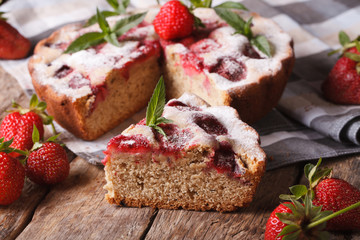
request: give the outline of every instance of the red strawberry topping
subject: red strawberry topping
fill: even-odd
[[[171,0],[163,5],[154,20],[153,23],[155,30],[162,39],[168,40],[186,37],[192,33],[194,23],[194,19],[193,15],[189,12],[188,8],[179,1],[177,0]]]
[[[0,20],[0,58],[5,59],[18,59],[26,57],[29,51],[31,46],[30,41],[21,35],[17,30],[4,20]]]

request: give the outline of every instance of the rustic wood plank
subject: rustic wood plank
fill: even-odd
[[[9,206],[0,206],[0,239],[14,239],[25,227],[31,219],[33,213],[39,202],[43,199],[49,188],[39,186],[28,181],[26,181],[20,198]],[[28,105],[29,100],[15,79],[7,73],[0,67],[0,87],[1,85],[0,93],[0,122],[7,114],[5,111],[11,107],[11,100],[14,100],[24,106]]]
[[[105,183],[103,168],[89,164],[83,159],[78,157],[72,161],[70,174],[66,181],[52,189],[41,204],[38,207],[31,222],[18,237],[18,239],[139,239],[146,229],[154,211],[152,208],[131,208],[119,207],[108,204],[104,197],[105,191],[103,187]]]
[[[279,203],[279,194],[286,192],[290,186],[296,183],[300,174],[298,166],[294,165],[289,167],[279,169],[267,172],[264,176],[253,202],[249,207],[243,209],[235,213],[200,212],[179,210],[170,211],[168,210],[160,210],[153,223],[145,239],[262,239],[264,234],[266,221],[272,211]]]

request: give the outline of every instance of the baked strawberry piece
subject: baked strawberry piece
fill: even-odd
[[[185,94],[178,99],[170,100],[165,107],[161,117],[151,120],[147,113],[147,118],[125,130],[122,134],[111,139],[105,152],[106,156],[104,160],[107,183],[105,187],[108,191],[106,198],[111,203],[136,207],[149,206],[156,208],[202,210],[233,211],[250,203],[260,180],[265,170],[265,154],[259,145],[259,137],[255,130],[240,120],[236,110],[228,106],[211,107],[203,100],[193,94]]]

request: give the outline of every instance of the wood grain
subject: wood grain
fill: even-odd
[[[38,204],[44,197],[48,191],[48,187],[41,187],[28,181],[26,181],[20,198],[9,206],[0,206],[0,239],[14,239],[26,226],[30,221],[33,213]],[[21,89],[16,80],[1,68],[0,69],[0,87],[1,85],[0,93],[0,122],[6,114],[7,116],[6,110],[11,108],[11,102],[14,100],[23,106],[27,106],[29,99]]]
[[[233,213],[201,212],[178,210],[168,211],[170,210],[160,210],[152,226],[145,239],[262,239],[264,234],[266,221],[272,211],[279,203],[279,194],[287,191],[289,186],[293,185],[298,181],[299,171],[297,165],[292,166],[268,172],[264,176],[253,202],[249,207],[241,209],[239,212]]]
[[[147,227],[154,210],[149,208],[131,208],[119,207],[108,204],[104,198],[105,192],[103,188],[105,182],[103,169],[88,163],[84,159],[77,157],[71,164],[71,169],[69,177],[66,181],[52,189],[38,207],[31,222],[18,237],[18,239],[139,239]]]

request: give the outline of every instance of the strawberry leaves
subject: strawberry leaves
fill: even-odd
[[[127,17],[117,21],[113,27],[110,26],[106,19],[105,15],[97,9],[96,19],[102,32],[92,32],[86,33],[75,40],[68,46],[64,53],[73,53],[78,51],[83,50],[89,47],[97,45],[106,41],[107,42],[115,46],[119,47],[120,43],[118,41],[118,37],[137,25],[142,22],[147,12],[133,15]]]
[[[153,128],[161,134],[166,138],[166,134],[160,126],[158,126],[159,124],[164,123],[168,123],[172,122],[172,121],[161,116],[164,110],[165,102],[165,87],[163,77],[161,76],[155,88],[151,98],[148,105],[146,113],[146,125]]]
[[[276,217],[285,225],[277,237],[282,237],[283,240],[294,239],[299,239],[301,235],[305,239],[329,239],[329,232],[324,231],[327,221],[355,208],[360,207],[360,202],[357,202],[347,207],[333,213],[332,211],[323,211],[323,205],[315,206],[313,200],[315,195],[313,190],[322,179],[329,176],[333,169],[325,168],[319,168],[322,161],[321,157],[316,165],[310,164],[306,164],[304,168],[305,177],[309,180],[309,189],[304,185],[296,185],[289,188],[292,195],[280,195],[280,198],[284,200],[290,200],[291,202],[281,204],[292,211],[278,211],[274,210]],[[268,225],[266,231],[268,231]]]

